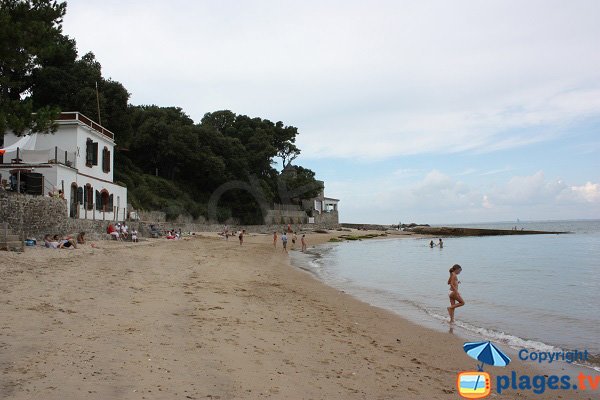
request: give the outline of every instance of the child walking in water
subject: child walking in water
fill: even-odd
[[[460,282],[458,279],[458,275],[461,273],[462,269],[461,265],[455,264],[449,269],[450,276],[447,283],[450,285],[449,293],[450,307],[447,307],[451,323],[455,322],[454,321],[454,313],[456,308],[466,305],[460,294],[458,290],[458,286]]]
[[[286,234],[285,231],[282,233],[281,240],[282,240],[283,252],[287,253],[287,243],[288,239]]]

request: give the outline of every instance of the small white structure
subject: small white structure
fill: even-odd
[[[127,218],[127,188],[113,182],[114,145],[114,134],[78,112],[63,112],[56,121],[58,128],[54,134],[31,134],[19,138],[11,132],[5,133],[4,140],[3,159],[0,169],[3,185],[10,189],[34,195],[52,195],[61,190],[67,202],[69,215],[74,218],[121,221]]]
[[[323,224],[326,225],[335,226],[339,224],[339,209],[338,205],[341,200],[333,198],[326,197],[324,192],[325,188],[323,181],[317,181],[321,184],[322,188],[316,197],[309,200],[303,200],[303,206],[305,210],[309,210],[311,216],[309,219],[309,223]]]

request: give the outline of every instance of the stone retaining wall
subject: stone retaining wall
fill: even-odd
[[[41,240],[45,234],[75,235],[79,232],[86,232],[86,237],[91,240],[107,239],[106,229],[111,221],[76,219],[70,218],[67,213],[67,205],[65,200],[50,197],[25,195],[5,191],[0,188],[0,222],[7,222],[14,233],[22,235],[26,238],[34,238]],[[150,225],[155,225],[160,231],[179,229],[183,232],[214,232],[222,231],[225,225],[193,222],[185,219],[172,222],[165,222],[160,213],[151,214],[145,212],[144,217],[156,216],[158,221],[127,221],[130,230],[137,229],[141,237],[150,237]],[[287,223],[283,224],[276,223],[263,225],[230,225],[228,229],[232,232],[244,229],[249,233],[271,233],[275,231],[281,232],[287,229]],[[292,230],[299,232],[320,229],[335,229],[339,226],[328,222],[320,224],[304,224],[292,223]]]

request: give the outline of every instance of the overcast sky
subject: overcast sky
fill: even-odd
[[[342,222],[411,222],[448,223],[514,220],[600,218],[600,1],[594,1],[273,1],[138,1],[70,0],[63,31],[77,40],[80,55],[92,50],[103,67],[103,74],[123,83],[131,93],[131,103],[181,107],[197,122],[204,113],[223,109],[282,122],[299,127],[298,143],[303,152],[297,163],[312,169],[326,182],[326,195],[341,199],[340,210]]]

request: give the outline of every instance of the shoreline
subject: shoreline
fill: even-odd
[[[5,318],[0,331],[0,393],[3,398],[87,399],[238,398],[302,398],[327,399],[400,398],[456,399],[456,372],[474,369],[475,362],[463,353],[461,338],[417,325],[391,312],[372,306],[330,287],[290,265],[280,246],[274,251],[270,235],[249,235],[244,246],[205,233],[191,239],[178,241],[151,240],[139,245],[100,242],[101,249],[61,250],[38,250],[6,255],[0,262],[0,311]],[[557,393],[576,399],[590,398],[590,394],[572,391],[537,394],[522,390],[519,398],[555,399]],[[489,367],[492,374],[514,370],[523,375],[540,373],[533,365],[515,360],[506,371]],[[326,234],[310,234],[309,246],[326,239]],[[515,398],[516,390],[497,397]]]
[[[451,326],[444,317],[413,305],[406,305],[395,309],[373,299],[369,300],[368,296],[363,292],[369,288],[363,288],[362,295],[360,286],[353,289],[340,284],[328,283],[325,278],[307,264],[314,259],[323,257],[321,251],[326,246],[335,246],[346,241],[330,241],[317,244],[304,255],[290,257],[290,266],[303,271],[318,281],[334,289],[342,292],[354,298],[371,306],[391,312],[422,327],[440,332],[446,332],[451,331],[466,340],[490,340],[497,343],[504,343],[505,350],[516,357],[518,350],[525,348],[536,351],[571,351],[576,349],[564,348],[542,342],[538,340],[525,338],[501,331],[497,331],[483,326],[474,325],[470,323],[459,321]],[[557,366],[569,369],[574,367],[589,369],[600,373],[600,361],[597,354],[590,354],[589,363],[577,363],[557,362]],[[408,239],[416,240],[429,238],[425,235],[412,234],[399,237],[373,237],[373,239],[381,240]]]

